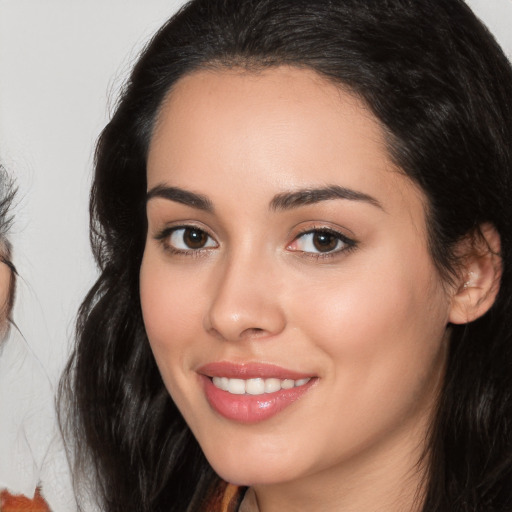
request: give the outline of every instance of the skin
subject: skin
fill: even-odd
[[[8,308],[10,292],[10,288],[12,275],[12,271],[7,265],[0,261],[0,335],[4,335],[8,327]]]
[[[419,464],[435,400],[442,381],[453,292],[439,277],[427,249],[424,195],[390,160],[380,124],[359,99],[310,71],[282,66],[257,73],[239,70],[200,70],[179,80],[161,108],[150,146],[147,169],[148,191],[159,185],[179,188],[207,197],[214,209],[210,212],[163,197],[152,197],[147,204],[148,236],[140,274],[141,300],[146,330],[163,380],[216,472],[229,482],[251,486],[260,511],[417,511],[424,465]],[[272,418],[249,425],[225,419],[209,407],[197,371],[202,365],[217,361],[269,363],[317,377],[315,383],[302,398]],[[369,196],[375,201],[335,198],[286,209],[269,207],[276,195],[335,184]],[[334,252],[319,254],[303,231],[332,229],[355,241],[353,248],[340,243]],[[169,235],[169,228],[191,224],[209,234],[204,248],[182,252],[183,231]]]

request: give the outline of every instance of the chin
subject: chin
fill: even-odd
[[[283,473],[276,473],[275,468],[269,474],[269,471],[262,470],[262,468],[246,468],[240,465],[235,468],[220,468],[219,472],[214,466],[214,469],[219,476],[224,480],[234,485],[251,487],[253,486],[278,484],[293,480],[293,476],[287,476]]]
[[[261,457],[255,458],[246,453],[242,452],[229,459],[217,459],[209,461],[216,473],[224,480],[232,484],[243,486],[268,485],[283,483],[289,481],[299,478],[301,472],[299,467],[294,463],[281,457],[277,460],[271,457],[265,460]],[[294,468],[292,472],[289,468]]]

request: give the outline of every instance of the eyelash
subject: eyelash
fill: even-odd
[[[315,259],[323,259],[332,258],[338,256],[342,253],[346,254],[357,248],[358,242],[333,229],[324,227],[312,227],[297,234],[291,243],[287,245],[287,249],[293,252],[301,253],[302,256]],[[155,239],[161,242],[164,249],[170,253],[176,255],[199,257],[203,255],[213,248],[217,248],[218,244],[212,236],[205,230],[199,227],[192,225],[181,225],[172,227],[166,228],[156,235]],[[337,243],[342,243],[343,247],[338,249],[322,252],[305,251],[298,249],[289,248],[298,241],[311,234],[321,234],[321,233],[330,235],[334,237]],[[187,229],[202,233],[207,236],[209,240],[214,242],[215,245],[197,248],[182,249],[174,247],[170,242],[170,238],[178,231]]]
[[[337,243],[340,242],[344,245],[342,248],[337,249],[326,252],[301,251],[300,249],[290,249],[295,252],[300,252],[302,256],[315,259],[324,259],[333,258],[342,254],[347,254],[356,249],[358,242],[346,236],[340,232],[331,228],[323,226],[318,227],[308,228],[308,229],[299,233],[287,247],[288,248],[293,244],[310,234],[327,234],[332,236],[336,239]]]
[[[210,239],[214,241],[216,246],[218,247],[217,243],[214,239],[205,229],[192,225],[180,225],[166,228],[156,235],[155,239],[161,243],[165,251],[175,255],[198,257],[203,255],[212,248],[211,246],[198,248],[180,249],[171,245],[170,240],[173,234],[181,230],[191,230],[203,233]]]

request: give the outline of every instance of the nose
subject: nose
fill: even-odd
[[[222,270],[216,275],[213,294],[205,319],[205,329],[215,336],[228,341],[269,337],[280,333],[286,325],[286,320],[277,288],[279,284],[272,269],[272,264],[249,255],[245,257],[233,257],[224,262]]]

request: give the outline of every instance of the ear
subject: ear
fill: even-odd
[[[460,249],[462,265],[459,271],[452,298],[449,321],[454,324],[461,324],[468,323],[484,315],[494,303],[499,290],[502,271],[502,261],[500,253],[501,249],[500,237],[494,226],[488,223],[484,223],[473,233],[460,242]]]

